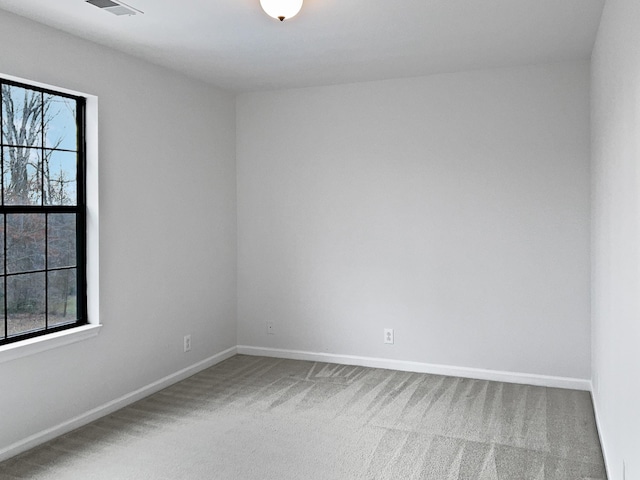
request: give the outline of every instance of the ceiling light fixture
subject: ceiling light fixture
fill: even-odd
[[[263,9],[268,15],[281,21],[294,17],[301,9],[304,0],[260,0],[260,3]]]

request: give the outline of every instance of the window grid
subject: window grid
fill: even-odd
[[[3,308],[2,320],[4,329],[0,336],[0,345],[47,334],[87,324],[86,301],[86,261],[85,244],[86,238],[85,215],[85,143],[84,139],[85,113],[85,103],[84,98],[7,80],[0,78],[0,87],[11,86],[39,93],[40,111],[40,146],[11,144],[4,134],[4,88],[0,88],[0,213],[2,217],[2,246],[3,258],[0,275],[2,280]],[[20,269],[14,272],[8,272],[8,239],[7,218],[13,214],[35,215],[39,214],[44,215],[44,269]],[[10,336],[8,294],[9,280],[13,277],[40,273],[44,275],[44,304],[44,328],[21,331]],[[5,153],[8,148],[19,148],[39,152],[40,199],[38,205],[6,205],[5,164]],[[75,205],[52,205],[52,198],[45,199],[45,152],[66,152],[76,154]],[[47,145],[44,101],[45,95],[66,98],[75,102],[76,150]],[[57,214],[73,214],[75,218],[75,257],[73,265],[50,267],[49,249],[50,239],[50,216]],[[68,271],[70,276],[75,269],[76,316],[68,322],[52,325],[50,319],[50,273]]]

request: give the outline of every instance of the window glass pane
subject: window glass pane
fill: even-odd
[[[7,214],[6,240],[7,246],[7,273],[15,273],[45,269],[45,214]]]
[[[2,84],[2,140],[5,145],[28,146],[42,146],[42,127],[43,123],[42,108],[42,94],[39,92],[10,85]]]
[[[48,320],[49,326],[53,326],[74,321],[77,319],[77,292],[76,269],[71,269],[48,272]]]
[[[4,286],[5,278],[0,276],[0,339],[2,339],[6,336],[5,327],[4,304]]]
[[[44,186],[45,198],[44,205],[76,205],[77,201],[76,179],[77,175],[77,153],[73,152],[64,152],[49,150],[45,150],[45,161],[44,168],[45,182]]]
[[[48,219],[48,232],[47,236],[48,248],[48,268],[74,267],[77,261],[76,254],[76,220],[74,214],[49,214]]]
[[[77,150],[76,100],[68,98],[44,93],[45,147],[50,148],[70,150]]]
[[[4,275],[4,215],[0,215],[0,275]]]
[[[7,311],[8,333],[9,336],[20,334],[39,329],[44,329],[46,325],[45,304],[45,272],[6,277],[7,285]]]
[[[16,147],[5,147],[3,157],[4,179],[4,205],[41,205],[42,193],[41,164],[41,150],[32,148]]]

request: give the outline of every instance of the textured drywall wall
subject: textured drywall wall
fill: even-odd
[[[237,99],[238,225],[238,336],[242,345],[388,358],[457,366],[586,379],[590,377],[589,222],[589,63],[575,62],[316,88],[244,94]],[[395,346],[383,345],[384,327],[395,328]],[[276,334],[266,335],[266,321],[273,322]]]
[[[623,480],[623,461],[626,465],[626,480],[640,479],[640,417],[637,412],[640,401],[640,49],[640,3],[634,0],[607,0],[592,59],[592,93],[593,257],[593,382],[599,425],[611,480]]]

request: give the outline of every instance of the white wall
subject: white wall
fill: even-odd
[[[592,60],[592,127],[593,217],[593,377],[595,402],[611,480],[623,480],[623,461],[626,461],[626,480],[640,479],[640,197],[640,48],[640,3],[636,0],[607,0]]]
[[[238,245],[238,340],[241,345],[345,354],[585,379],[590,378],[589,153],[589,63],[572,63],[441,75],[421,78],[239,95],[237,104]],[[396,345],[383,345],[383,327],[395,328]],[[266,335],[265,321],[274,321],[276,335]]]
[[[100,131],[99,146],[100,217],[100,319],[104,327],[96,338],[0,365],[0,451],[40,431],[54,426],[236,345],[236,292],[235,117],[234,96],[182,76],[0,11],[0,73],[98,95]],[[183,354],[183,334],[192,334],[193,351]]]

